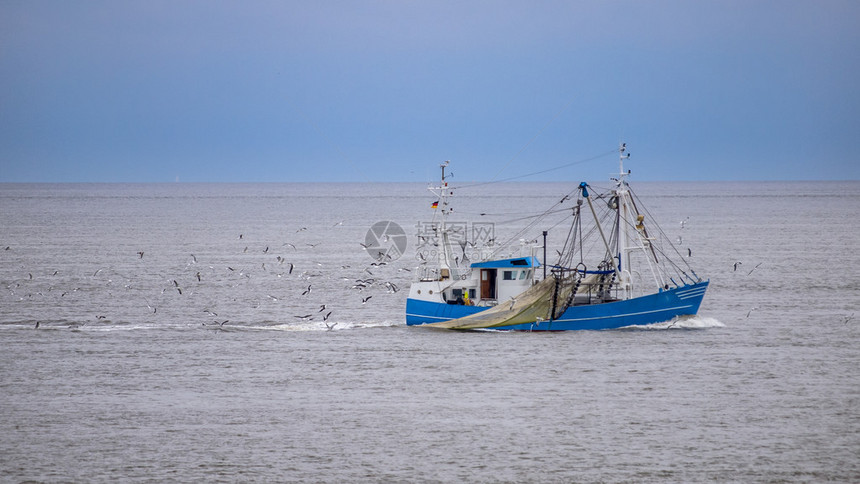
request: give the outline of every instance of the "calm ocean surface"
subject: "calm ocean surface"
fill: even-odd
[[[430,219],[432,197],[423,184],[276,184],[52,185],[0,184],[0,482],[221,481],[308,482],[859,482],[860,474],[860,182],[764,183],[634,183],[634,189],[669,236],[691,251],[693,268],[712,283],[697,318],[638,330],[553,333],[452,332],[404,326],[404,303],[416,260],[417,224]],[[541,212],[576,187],[574,183],[489,184],[459,191],[453,203],[463,222],[493,221],[497,240],[505,240],[526,224],[525,214]],[[405,255],[386,266],[376,266],[362,247],[369,228],[378,221],[394,221],[410,236]],[[568,229],[550,228],[550,254]],[[365,290],[352,288],[358,279],[374,280]]]

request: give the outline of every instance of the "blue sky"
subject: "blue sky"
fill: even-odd
[[[629,166],[638,180],[757,180],[860,179],[856,148],[860,128],[860,1],[801,1],[330,1],[214,2],[192,1],[6,1],[0,6],[0,182],[164,182],[425,181],[436,177],[438,163],[449,158],[458,181],[499,179],[570,165],[526,180],[603,180],[616,166],[616,156],[609,153],[624,139],[633,153]]]

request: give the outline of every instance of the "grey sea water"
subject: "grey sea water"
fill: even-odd
[[[404,326],[405,295],[417,262],[414,235],[430,217],[432,197],[422,184],[76,185],[0,184],[0,481],[415,482],[860,482],[860,327],[859,182],[799,183],[633,183],[654,217],[711,286],[697,318],[635,330],[555,333],[452,332]],[[575,188],[574,182],[483,185],[456,192],[455,213],[463,223],[491,222],[498,240],[516,237],[529,220]],[[411,236],[405,254],[387,265],[377,265],[363,248],[368,230],[378,221],[394,221]],[[550,248],[559,247],[566,227],[550,227]]]

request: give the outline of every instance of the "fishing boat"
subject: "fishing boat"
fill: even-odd
[[[462,237],[462,227],[448,222],[455,188],[449,186],[446,173],[448,162],[441,164],[441,183],[428,189],[435,195],[433,220],[419,236],[423,245],[431,238],[434,257],[425,257],[418,268],[406,304],[406,324],[464,330],[484,329],[532,331],[599,330],[655,324],[697,314],[709,282],[698,276],[670,239],[652,219],[628,183],[629,171],[624,171],[624,162],[630,156],[624,143],[619,146],[619,174],[611,179],[611,187],[601,191],[583,181],[545,213],[559,213],[559,207],[565,208],[570,217],[566,239],[554,263],[547,263],[546,250],[547,231],[542,231],[543,245],[536,236],[529,244],[521,244],[519,255],[499,257],[500,249],[492,241],[470,258],[465,250],[469,241]]]

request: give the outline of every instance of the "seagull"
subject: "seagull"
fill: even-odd
[[[307,289],[302,293],[303,296],[311,293],[311,285],[308,285]]]
[[[335,328],[334,327],[339,323],[335,322],[330,325],[328,323],[324,323],[327,329],[327,331],[331,331]]]
[[[34,328],[34,329],[38,329],[40,325],[40,322],[38,321],[36,321]]]
[[[325,321],[329,318],[332,313],[332,311],[329,311],[325,316],[324,314],[323,321]],[[335,322],[334,324],[336,324]]]
[[[686,224],[690,217],[686,217],[686,219],[681,221],[680,224],[681,229],[684,229]]]
[[[365,298],[362,298],[362,304],[364,305],[367,301],[373,297],[372,295]]]
[[[321,312],[324,311],[326,309],[326,305],[324,304],[323,303],[320,307],[319,311],[317,312]]]
[[[289,246],[295,250],[296,250],[296,246],[293,244],[286,242],[288,243],[285,243],[281,246]]]
[[[197,259],[195,255],[193,254],[191,254],[192,259],[193,263],[197,264]]]
[[[292,274],[294,266],[293,263],[289,263],[290,267],[288,273],[291,274]]]
[[[739,261],[733,264],[734,270],[735,271],[737,271],[738,266],[743,264]]]
[[[201,282],[201,275],[199,271],[196,274],[196,276],[198,280],[198,282]]]
[[[691,257],[692,255],[691,249],[689,247],[688,249],[688,257]]]
[[[140,251],[136,253],[138,254],[140,259],[142,259],[144,255],[144,251]]]
[[[853,312],[850,316],[844,318],[842,323],[847,325],[854,317],[855,312],[854,314]],[[38,326],[38,321],[37,323],[37,328]]]
[[[513,297],[509,298],[511,299],[509,310],[511,310],[513,309],[516,302],[516,299]]]
[[[308,314],[307,315],[297,316],[294,317],[304,320],[312,319],[313,314]]]
[[[752,307],[748,312],[746,317],[749,318],[749,317],[752,312],[753,311],[759,309],[758,307]]]
[[[307,227],[303,227],[299,229],[296,232],[296,233],[304,231],[308,230],[307,229]]]
[[[334,227],[338,227],[337,226],[343,225],[344,221],[340,221],[336,223],[332,226]]]

